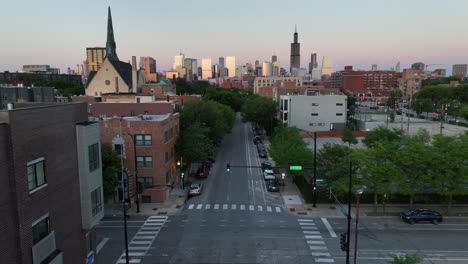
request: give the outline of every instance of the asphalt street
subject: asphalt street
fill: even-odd
[[[264,159],[258,157],[253,140],[253,132],[250,124],[242,123],[238,115],[232,131],[226,137],[220,147],[214,164],[207,179],[197,180],[203,184],[203,191],[201,195],[188,199],[181,213],[171,216],[132,216],[129,220],[129,238],[131,258],[130,263],[321,263],[345,263],[345,253],[340,250],[339,235],[346,230],[346,218],[315,218],[295,215],[286,210],[280,193],[268,193],[260,168],[253,168],[245,166],[259,166]],[[425,263],[468,263],[468,219],[447,219],[439,225],[425,224],[408,225],[397,218],[367,218],[360,220],[358,263],[386,263],[394,256],[402,254],[417,254],[425,257]],[[106,217],[98,227],[98,240],[105,238],[98,256],[99,263],[125,263],[124,253],[122,219]],[[354,233],[352,233],[351,258],[353,257]],[[231,172],[226,172],[226,163],[231,163]]]

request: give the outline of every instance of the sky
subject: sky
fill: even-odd
[[[293,40],[294,26],[297,25],[301,47],[301,67],[308,67],[311,52],[317,52],[320,64],[323,56],[333,57],[335,70],[340,70],[346,65],[352,65],[356,69],[370,69],[372,64],[378,64],[378,69],[390,69],[400,60],[402,68],[410,67],[411,63],[421,61],[427,64],[437,64],[428,69],[444,68],[451,72],[451,64],[468,63],[468,20],[466,16],[468,0],[394,0],[390,1],[378,0],[298,0],[294,1],[274,0],[133,0],[82,0],[78,1],[62,0],[19,0],[11,1],[3,0],[0,21],[0,71],[21,71],[24,64],[46,64],[60,68],[64,72],[67,67],[74,68],[85,60],[87,47],[104,47],[106,42],[107,7],[111,6],[117,53],[121,61],[129,61],[132,56],[150,56],[157,59],[157,71],[170,70],[174,56],[181,51],[189,58],[211,58],[214,64],[220,56],[236,55],[236,65],[257,61],[270,61],[273,54],[277,55],[282,67],[289,69],[290,44]]]

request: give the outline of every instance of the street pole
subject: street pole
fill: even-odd
[[[357,195],[356,207],[356,211],[355,228],[355,235],[354,252],[354,264],[358,263],[357,262],[357,256],[358,232],[358,227],[359,213],[360,201],[359,203],[360,198],[360,194]]]
[[[139,203],[138,183],[138,168],[136,150],[136,144],[137,140],[136,139],[136,135],[133,135],[132,140],[133,138],[134,148],[134,153],[135,171],[135,186],[136,202],[137,210],[136,208],[136,213],[138,213],[140,212]]]
[[[124,219],[124,232],[125,252],[126,264],[129,264],[128,244],[127,224],[127,216],[126,201],[125,197],[123,197],[123,201]]]
[[[182,187],[184,191],[185,185],[184,187],[185,178],[185,174],[182,178]],[[181,155],[181,168],[180,166],[181,171],[180,174],[181,172],[181,176],[183,172],[182,173],[183,167],[183,159]]]
[[[350,262],[350,236],[351,216],[351,208],[352,188],[352,163],[350,160],[349,165],[349,179],[348,198],[348,206],[347,225],[347,238],[346,257],[346,264],[349,264]]]
[[[317,169],[316,171],[317,163],[317,159],[316,161],[317,155],[317,133],[318,132],[314,131],[314,166],[313,185],[313,207],[316,207],[317,193],[317,187],[316,183],[317,177]]]
[[[407,114],[408,118],[407,127],[407,133],[409,134],[410,119],[410,116],[408,112]]]

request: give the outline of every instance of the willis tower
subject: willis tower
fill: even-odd
[[[295,42],[291,43],[291,47],[290,66],[290,71],[292,74],[292,69],[295,68],[300,68],[300,43],[298,43],[298,39],[297,26],[295,26],[294,41]]]

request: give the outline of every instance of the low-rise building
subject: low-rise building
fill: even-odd
[[[13,109],[0,112],[0,219],[4,220],[0,226],[2,263],[86,263],[87,258],[92,259],[96,251],[95,227],[103,216],[103,202],[102,169],[100,150],[99,127],[97,123],[88,122],[86,103],[77,104],[45,104],[38,106]]]
[[[54,88],[50,87],[25,87],[9,86],[4,87],[0,87],[0,110],[8,108],[8,104],[22,103],[29,102],[41,103],[54,102]]]
[[[347,96],[343,95],[320,95],[320,92],[314,93],[309,91],[308,95],[281,95],[279,103],[279,120],[280,120],[289,127],[294,127],[306,131],[326,131],[341,130],[345,127],[347,118]]]

